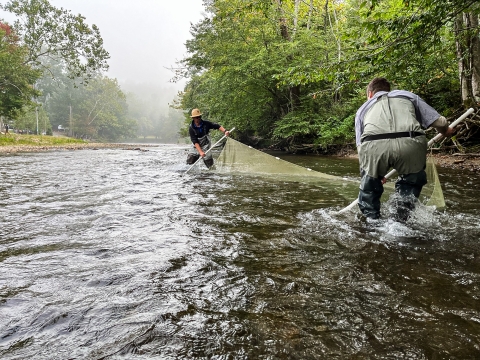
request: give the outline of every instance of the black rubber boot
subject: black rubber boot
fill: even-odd
[[[197,154],[188,154],[187,159],[187,164],[191,165],[195,163],[199,158],[200,156]]]
[[[204,159],[204,162],[207,167],[207,168],[211,168],[212,167],[214,163],[213,158],[209,158],[211,159]]]
[[[410,195],[406,197],[400,197],[396,199],[395,204],[395,212],[393,215],[393,219],[399,222],[406,222],[409,218],[411,214],[411,213],[415,208],[415,204],[417,200],[417,198],[412,195]]]
[[[423,187],[427,182],[427,177],[426,173],[423,169],[421,172],[410,174],[400,175],[395,185],[395,191],[399,194],[399,198],[397,201],[397,213],[396,220],[401,221],[407,221],[411,213],[415,208],[416,202],[417,202]]]
[[[378,219],[380,216],[380,199],[384,191],[383,185],[380,179],[371,177],[367,175],[362,172],[362,179],[360,185],[360,190],[358,200],[358,205],[361,211],[366,217],[374,219]]]

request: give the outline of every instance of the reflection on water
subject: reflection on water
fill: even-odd
[[[436,213],[421,207],[410,222],[404,225],[387,218],[367,223],[357,212],[335,217],[330,213],[350,203],[317,184],[218,174],[206,171],[203,165],[184,176],[185,147],[164,145],[147,151],[107,150],[63,151],[0,157],[0,355],[1,359],[222,358],[318,359],[345,358],[471,359],[480,357],[480,263],[477,176],[439,169],[448,209],[443,213]],[[296,156],[287,159],[317,170],[343,176],[358,177],[357,161]]]

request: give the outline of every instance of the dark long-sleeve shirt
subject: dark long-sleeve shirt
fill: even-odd
[[[189,134],[192,142],[193,144],[198,143],[200,144],[199,138],[201,138],[208,134],[211,129],[213,129],[217,130],[221,127],[220,125],[206,120],[202,120],[199,127],[195,127],[194,120],[190,125],[189,130]]]

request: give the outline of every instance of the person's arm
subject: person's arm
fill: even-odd
[[[193,129],[190,126],[189,130],[189,134],[192,142],[194,146],[197,150],[199,154],[202,158],[206,155],[205,154],[202,149],[198,141],[198,138]]]
[[[198,152],[201,158],[202,156],[202,158],[205,157],[205,154],[202,149],[199,143],[197,142],[195,143],[194,144],[194,145]]]
[[[450,137],[454,135],[456,131],[454,128],[450,128],[448,123],[445,117],[441,116],[430,125],[438,131],[436,132],[438,132],[447,137]]]
[[[228,137],[230,132],[227,130],[222,126],[221,127],[220,125],[219,130],[225,134],[225,136],[226,136]]]

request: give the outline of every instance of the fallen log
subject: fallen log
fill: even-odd
[[[480,153],[465,153],[467,154],[461,153],[455,153],[453,154],[452,155],[452,156],[459,157],[480,157]]]

